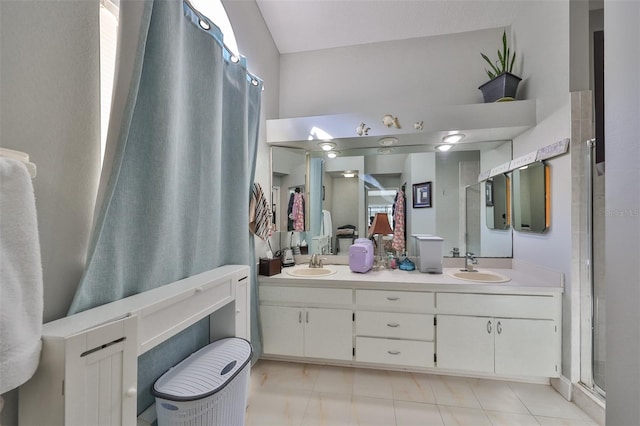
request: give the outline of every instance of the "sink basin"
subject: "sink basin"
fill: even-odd
[[[499,283],[506,282],[510,281],[510,278],[498,273],[490,271],[482,270],[470,272],[464,271],[455,271],[447,273],[452,277],[464,280],[477,282],[490,283]]]
[[[293,276],[300,277],[319,277],[331,275],[336,273],[336,271],[325,267],[319,268],[315,268],[303,267],[301,268],[289,269],[285,269],[286,273]]]

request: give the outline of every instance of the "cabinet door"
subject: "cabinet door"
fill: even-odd
[[[263,338],[263,350],[265,354],[296,356],[303,356],[303,312],[302,308],[293,307],[271,306],[261,305],[260,310]]]
[[[557,331],[555,322],[548,320],[504,319],[497,318],[495,333],[495,372],[499,374],[507,374],[525,376],[558,377],[558,365],[556,335]]]
[[[137,320],[134,315],[69,337],[66,342],[64,394],[65,425],[103,425],[136,424],[137,369]]]
[[[307,308],[305,311],[305,334],[304,355],[307,357],[343,360],[352,360],[353,346],[353,332],[352,311],[343,309],[333,309]]]
[[[494,373],[494,338],[495,320],[491,318],[442,315],[437,315],[437,337],[437,368]]]

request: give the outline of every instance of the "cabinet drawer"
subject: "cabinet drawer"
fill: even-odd
[[[378,338],[356,337],[356,361],[419,367],[434,367],[434,346],[433,342],[424,342]]]
[[[434,294],[426,292],[390,291],[371,290],[356,290],[356,305],[359,307],[366,307],[376,309],[410,311],[425,313],[433,313],[434,309]]]
[[[353,297],[351,289],[313,288],[291,287],[261,286],[259,292],[260,302],[267,302],[290,303],[309,305],[321,305],[325,304],[351,306]]]
[[[380,337],[432,341],[434,336],[434,316],[426,314],[408,314],[389,312],[358,311],[356,314],[356,334],[359,336]]]
[[[559,312],[558,300],[552,296],[516,295],[467,294],[449,293],[437,293],[437,305],[438,313],[471,315],[514,318],[547,319],[555,319],[557,310]]]

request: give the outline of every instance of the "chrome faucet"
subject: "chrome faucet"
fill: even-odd
[[[323,267],[323,263],[322,260],[317,253],[310,256],[309,267],[312,268],[321,268]]]
[[[477,270],[474,270],[473,265],[478,263],[478,260],[474,257],[474,253],[468,252],[467,251],[465,258],[465,268],[460,270],[462,271],[469,272],[474,272]]]

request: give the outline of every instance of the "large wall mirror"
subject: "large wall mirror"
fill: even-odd
[[[280,195],[274,198],[275,210],[281,210],[278,231],[292,233],[282,216],[287,214],[291,191],[299,186],[305,188],[307,212],[305,232],[298,238],[314,242],[320,235],[330,235],[325,253],[342,254],[355,237],[366,237],[370,220],[377,213],[391,214],[397,192],[403,189],[406,200],[406,250],[408,255],[415,255],[411,234],[433,234],[444,238],[444,255],[449,256],[470,251],[481,257],[512,257],[511,227],[503,225],[488,229],[485,194],[481,183],[477,183],[479,173],[509,161],[512,157],[511,141],[501,141],[458,143],[448,152],[437,152],[432,145],[414,143],[406,145],[398,144],[392,147],[335,148],[339,155],[330,159],[318,145],[318,141],[311,143],[299,142],[272,146],[273,187]],[[431,181],[431,207],[412,208],[412,184]],[[499,183],[494,179],[494,203],[507,192],[495,187]],[[470,199],[467,188],[473,184],[479,188]],[[477,222],[477,226],[473,230],[467,229]],[[280,239],[287,243],[291,238]],[[474,237],[467,238],[470,231]]]
[[[534,233],[543,233],[549,228],[549,168],[544,162],[536,162],[512,171],[513,199],[513,225],[515,230]]]

